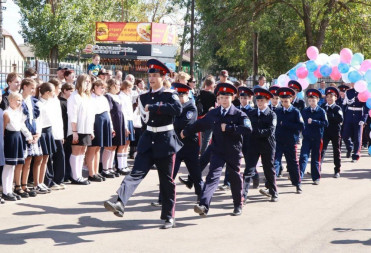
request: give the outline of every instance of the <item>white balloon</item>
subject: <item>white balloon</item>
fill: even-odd
[[[317,58],[316,61],[318,64],[322,66],[326,64],[327,62],[328,64],[329,56],[327,54],[321,53],[320,53]]]
[[[286,74],[282,74],[278,77],[277,82],[277,84],[280,86],[284,86],[285,84],[285,82],[288,76]]]
[[[350,72],[344,74],[340,74],[342,75],[342,79],[344,83],[351,83],[348,77],[348,73]]]
[[[340,62],[340,55],[338,54],[333,54],[329,56],[329,62],[331,66],[338,66]]]

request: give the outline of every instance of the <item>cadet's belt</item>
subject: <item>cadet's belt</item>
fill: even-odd
[[[164,132],[169,131],[174,129],[174,128],[173,124],[169,124],[169,125],[159,127],[155,127],[147,126],[147,131],[153,132],[155,133],[160,132]]]
[[[354,111],[361,111],[364,109],[361,107],[348,107],[347,109]]]

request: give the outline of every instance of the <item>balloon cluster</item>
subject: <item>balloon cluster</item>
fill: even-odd
[[[352,50],[348,48],[341,49],[340,54],[335,53],[331,55],[320,53],[317,47],[312,46],[307,49],[306,53],[309,59],[308,61],[299,63],[285,74],[280,75],[277,80],[277,84],[283,87],[287,87],[288,82],[291,80],[297,80],[301,85],[304,91],[310,84],[317,84],[319,78],[324,78],[322,77],[330,78],[335,81],[339,81],[341,79],[346,83],[355,83],[354,87],[358,93],[358,99],[362,102],[366,102],[367,107],[371,109],[371,63],[371,59],[364,59],[364,55],[360,53],[353,54]],[[369,112],[371,118],[371,110]]]

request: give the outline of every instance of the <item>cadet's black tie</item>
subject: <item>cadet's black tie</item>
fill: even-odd
[[[222,116],[223,118],[226,114],[226,109],[224,109],[226,108],[222,109]]]

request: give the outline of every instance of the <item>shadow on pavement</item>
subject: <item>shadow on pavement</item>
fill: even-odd
[[[362,240],[342,240],[336,240],[330,242],[333,244],[361,244],[367,246],[371,246],[371,237],[370,239],[362,241]],[[370,232],[371,230],[371,229],[362,229],[344,228],[335,228],[332,230],[339,232],[346,232],[363,231]]]

